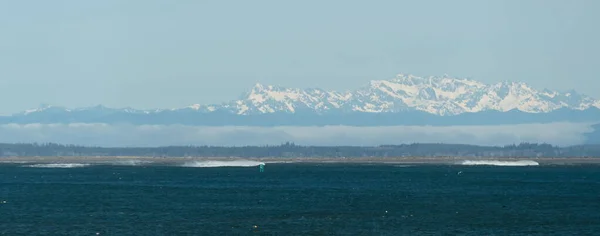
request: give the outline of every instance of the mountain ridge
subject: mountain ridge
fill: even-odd
[[[232,125],[388,125],[458,125],[481,124],[513,124],[517,122],[533,123],[538,122],[593,122],[600,121],[600,101],[575,91],[560,92],[546,89],[537,90],[525,83],[506,81],[490,84],[486,84],[475,80],[441,76],[420,77],[412,75],[400,74],[393,78],[386,80],[371,80],[367,85],[357,89],[340,92],[313,88],[303,89],[257,84],[237,99],[219,104],[206,105],[196,104],[181,108],[141,110],[128,107],[124,108],[110,108],[100,105],[89,107],[71,109],[59,106],[45,105],[8,116],[0,117],[0,123],[61,123],[76,122],[154,124]]]
[[[593,107],[600,108],[600,101],[572,90],[568,92],[560,92],[547,89],[537,90],[525,83],[521,82],[504,81],[492,84],[487,84],[471,79],[464,79],[447,76],[438,77],[434,76],[425,77],[403,74],[399,74],[394,78],[386,80],[371,80],[368,85],[351,91],[338,92],[314,88],[303,89],[257,84],[241,99],[219,104],[206,105],[194,104],[190,108],[204,112],[212,112],[218,110],[224,110],[240,115],[272,113],[280,112],[289,113],[294,113],[298,110],[306,110],[318,113],[326,113],[331,111],[346,112],[399,112],[416,110],[442,116],[479,112],[489,110],[494,110],[506,112],[514,109],[530,113],[545,113],[562,108],[567,108],[575,110],[583,110]]]
[[[130,108],[108,108],[101,105],[91,107],[70,109],[57,106],[43,105],[39,108],[27,110],[17,114],[25,115],[50,109],[62,109],[66,111],[92,109],[116,109],[132,113],[150,113],[163,112],[167,110],[175,111],[188,109],[206,113],[218,111],[224,111],[239,115],[278,113],[313,112],[319,114],[331,112],[366,112],[370,113],[389,112],[421,111],[442,116],[447,116],[493,110],[506,112],[514,109],[529,113],[546,113],[562,108],[567,108],[575,110],[583,110],[593,107],[600,108],[600,101],[575,91],[562,92],[546,89],[538,90],[522,82],[504,81],[492,84],[487,84],[471,79],[457,78],[446,75],[440,76],[421,77],[408,74],[399,74],[395,77],[387,80],[371,80],[368,85],[354,90],[349,90],[342,92],[325,90],[317,88],[289,88],[257,83],[240,98],[219,104],[193,104],[189,106],[180,108],[143,110]]]

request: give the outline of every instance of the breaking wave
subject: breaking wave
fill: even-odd
[[[119,165],[136,166],[145,164],[149,164],[153,162],[152,161],[138,160],[121,160],[119,161],[111,162],[110,164],[115,165]]]
[[[6,161],[2,160],[0,163],[11,164],[22,164],[31,163],[31,161]]]
[[[413,167],[415,165],[394,165],[394,167],[405,168],[409,167]]]
[[[509,161],[486,160],[476,161],[470,160],[466,160],[459,164],[464,165],[482,165],[503,166],[537,166],[540,164],[537,162],[529,160]]]
[[[42,168],[77,168],[89,166],[91,164],[73,163],[54,163],[52,164],[38,164],[28,165],[25,167]]]
[[[188,162],[183,164],[183,167],[250,167],[262,165],[266,165],[264,164],[266,163],[262,162],[243,160],[237,160],[233,161],[200,161]]]

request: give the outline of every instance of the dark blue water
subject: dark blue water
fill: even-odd
[[[192,168],[160,166],[95,166],[65,169],[21,167],[17,165],[0,165],[0,235],[347,235],[592,235],[600,232],[600,166],[540,166],[530,167],[456,166],[421,166],[403,167],[390,165],[290,164],[268,164],[262,174],[257,167]]]

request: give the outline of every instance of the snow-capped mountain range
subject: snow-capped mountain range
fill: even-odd
[[[246,115],[272,113],[289,113],[308,112],[320,114],[332,112],[365,112],[370,113],[416,111],[421,111],[441,116],[446,116],[487,111],[498,111],[503,112],[514,110],[530,113],[545,113],[564,108],[575,110],[583,110],[593,107],[600,108],[600,100],[573,91],[567,92],[550,91],[546,89],[538,90],[525,83],[517,82],[502,82],[494,84],[487,84],[473,80],[442,76],[422,77],[404,74],[399,74],[395,78],[387,80],[373,80],[366,86],[353,91],[338,92],[313,88],[309,89],[285,88],[274,86],[257,84],[242,98],[221,104],[204,105],[196,104],[183,108],[148,110],[138,110],[131,108],[115,109],[124,112],[142,114],[158,113],[168,111],[191,110],[206,113],[221,111],[238,115]],[[25,111],[21,115],[54,110],[70,111],[97,110],[116,110],[101,106],[73,109],[45,105],[39,108]]]
[[[567,108],[577,110],[583,110],[593,107],[600,108],[600,101],[573,91],[564,93],[547,90],[536,90],[525,83],[515,82],[504,82],[493,84],[485,84],[474,80],[455,78],[447,76],[435,77],[420,77],[412,75],[399,74],[395,78],[388,80],[376,80],[370,81],[369,85],[354,91],[341,92],[318,89],[299,89],[285,88],[256,84],[246,96],[241,99],[218,105],[204,105],[196,104],[188,108],[206,112],[212,112],[218,110],[224,110],[241,115],[264,113],[275,113],[279,112],[292,113],[299,111],[309,111],[320,113],[332,111],[351,112],[397,112],[415,110],[443,116],[494,110],[503,112],[515,109],[521,111],[531,113],[540,113],[553,111],[562,108]]]
[[[449,76],[420,77],[412,75],[399,74],[395,78],[387,80],[374,80],[364,87],[352,91],[338,92],[313,88],[309,89],[297,89],[257,84],[248,92],[238,99],[220,104],[205,105],[195,104],[187,107],[168,109],[142,110],[130,108],[108,108],[100,105],[92,107],[70,109],[56,106],[46,105],[9,116],[0,116],[0,124],[17,123],[21,124],[38,123],[104,123],[157,124],[166,125],[175,124],[216,126],[227,125],[260,126],[292,126],[337,125],[370,126],[401,125],[476,125],[566,122],[600,122],[600,101],[574,91],[564,92],[535,89],[525,83],[513,82],[502,82],[494,84],[487,84],[469,79],[454,78]]]

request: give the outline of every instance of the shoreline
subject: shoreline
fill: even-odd
[[[465,161],[502,161],[506,162],[523,161],[534,161],[542,165],[558,165],[581,164],[600,164],[600,158],[581,158],[567,157],[551,158],[547,157],[543,158],[526,158],[504,157],[493,158],[481,157],[367,157],[345,158],[326,158],[312,157],[290,158],[275,158],[271,157],[267,158],[250,158],[228,157],[148,157],[122,156],[104,156],[100,157],[84,156],[64,156],[60,157],[0,157],[0,164],[23,163],[72,163],[103,164],[118,162],[145,162],[155,164],[177,164],[198,161],[233,161],[240,160],[262,162],[266,164],[289,163],[310,163],[317,164],[336,163],[340,164],[344,163],[351,164],[431,164],[435,165],[444,164],[456,164]]]

